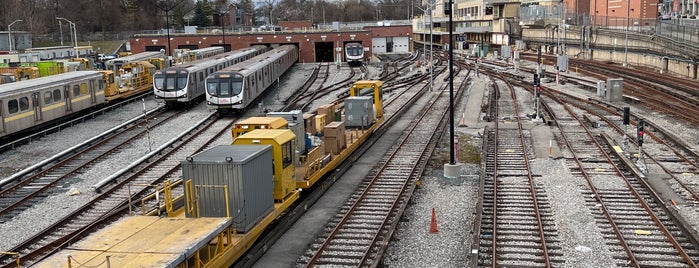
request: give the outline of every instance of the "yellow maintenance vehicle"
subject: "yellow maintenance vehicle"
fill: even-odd
[[[105,92],[105,96],[108,101],[115,99],[122,98],[138,94],[152,90],[153,76],[157,67],[147,61],[136,61],[127,63],[121,67],[115,75],[114,73],[114,79],[105,79],[107,84]],[[111,73],[111,71],[103,71],[104,74]]]

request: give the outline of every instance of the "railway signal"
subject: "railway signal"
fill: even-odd
[[[622,147],[623,151],[627,151],[628,147],[628,139],[626,135],[628,127],[630,120],[630,108],[628,107],[624,107],[623,110],[623,119],[624,131],[622,134],[623,143]]]
[[[538,73],[534,73],[534,76],[533,81],[534,85],[539,86],[540,84],[540,78]]]
[[[637,138],[638,146],[641,147],[643,143],[644,129],[644,123],[643,119],[639,119],[638,121],[637,128]]]

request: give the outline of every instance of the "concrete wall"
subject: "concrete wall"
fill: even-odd
[[[584,34],[581,27],[570,27],[566,29],[565,34],[561,31],[557,32],[554,26],[540,29],[523,29],[523,39],[527,44],[528,48],[544,47],[546,52],[552,54],[557,53],[556,49],[559,43],[566,47],[565,52],[569,57],[621,63],[627,62],[631,65],[642,66],[658,70],[658,72],[669,73],[686,77],[697,80],[697,62],[687,59],[687,55],[693,55],[687,49],[692,49],[684,46],[684,51],[675,47],[668,49],[669,42],[661,43],[658,37],[633,31],[628,31],[628,39],[625,31],[613,31],[597,29],[587,30],[588,34]]]

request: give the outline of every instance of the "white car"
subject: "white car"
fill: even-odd
[[[102,61],[106,61],[112,59],[113,59],[116,57],[112,55],[102,54],[98,54],[98,60]]]

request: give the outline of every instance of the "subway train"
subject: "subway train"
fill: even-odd
[[[60,118],[72,115],[87,109],[99,107],[111,103],[118,102],[126,98],[143,93],[152,92],[153,77],[157,67],[147,61],[133,61],[122,65],[118,74],[108,70],[73,71],[4,84],[0,84],[0,138],[39,126]]]
[[[224,114],[233,111],[243,111],[260,96],[297,61],[299,56],[297,47],[293,45],[285,45],[259,55],[247,61],[238,63],[214,73],[208,76],[206,80],[207,91],[206,98],[208,106],[216,108],[220,113]]]
[[[266,52],[269,48],[265,46],[253,46],[251,47],[220,54],[213,57],[202,59],[171,67],[159,70],[155,73],[153,83],[155,98],[164,101],[167,106],[170,107],[182,104],[189,104],[196,99],[204,96],[205,90],[205,78],[209,75],[224,68],[249,59],[262,53]]]
[[[350,65],[361,65],[363,61],[364,57],[364,49],[361,43],[355,42],[350,42],[345,45],[345,56],[346,62]]]
[[[105,78],[108,74],[104,71],[76,71],[0,85],[0,138],[73,114],[105,103],[105,91],[110,86]],[[111,81],[115,81],[112,74]]]

